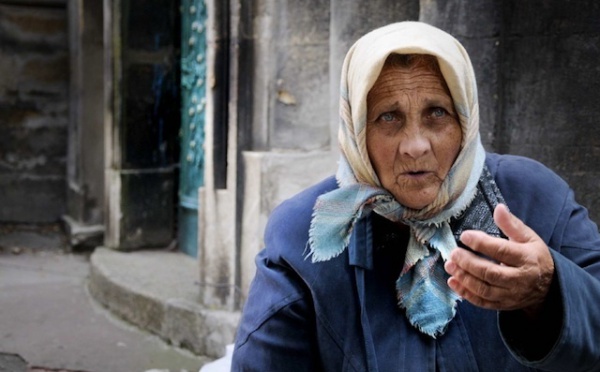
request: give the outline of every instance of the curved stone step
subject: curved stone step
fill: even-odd
[[[90,270],[89,291],[95,299],[121,318],[162,338],[172,344],[189,350],[197,354],[214,358],[223,357],[227,345],[233,342],[240,316],[240,312],[206,309],[200,304],[197,280],[198,276],[198,264],[196,260],[179,252],[148,250],[144,251],[124,252],[100,247],[95,249],[90,260]]]

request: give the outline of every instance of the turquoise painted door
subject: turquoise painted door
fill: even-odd
[[[198,248],[198,211],[200,207],[198,197],[198,188],[203,185],[204,177],[204,151],[203,147],[205,138],[204,130],[206,101],[206,25],[207,15],[206,6],[203,0],[181,0],[181,34],[182,38],[181,53],[181,86],[182,114],[180,135],[181,139],[181,155],[180,164],[178,238],[180,250],[191,256],[197,256]]]

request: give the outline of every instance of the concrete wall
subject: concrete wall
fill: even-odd
[[[269,59],[269,69],[265,77],[268,91],[262,93],[267,103],[268,110],[262,123],[267,124],[268,141],[267,148],[273,150],[287,150],[302,151],[329,150],[329,130],[327,110],[327,103],[329,92],[328,76],[329,34],[329,2],[321,0],[296,1],[291,0],[273,2],[273,12],[270,16],[270,27],[260,30],[267,34],[263,39],[269,46],[271,52],[266,56],[260,54],[256,57]],[[264,147],[257,144],[253,148],[258,150]]]
[[[600,3],[590,1],[567,2],[555,1],[548,2],[540,1],[526,2],[512,1],[505,5],[503,39],[507,57],[502,60],[503,97],[504,101],[502,120],[504,140],[499,150],[532,157],[545,163],[566,179],[575,190],[577,200],[589,208],[593,219],[600,222],[600,193],[598,187],[600,176],[600,129],[597,116],[598,104],[597,93],[600,89],[600,48]]]
[[[55,1],[20,6],[18,2],[0,3],[0,126],[3,134],[0,138],[0,222],[18,222],[41,223],[58,221],[65,210],[67,133],[68,113],[68,22],[65,2]]]

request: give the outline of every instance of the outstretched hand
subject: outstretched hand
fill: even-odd
[[[547,246],[539,236],[519,219],[510,213],[505,205],[500,204],[495,208],[493,217],[497,225],[508,238],[508,240],[490,236],[481,231],[469,230],[462,233],[461,241],[475,252],[483,254],[486,258],[462,248],[454,249],[445,265],[445,269],[451,276],[448,280],[448,284],[458,295],[477,306],[497,310],[524,310],[530,317],[535,317],[542,307],[549,290],[554,271],[554,262]]]

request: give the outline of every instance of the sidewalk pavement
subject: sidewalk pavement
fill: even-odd
[[[239,317],[236,313],[205,313],[196,304],[180,294],[187,293],[193,288],[197,268],[193,268],[195,260],[182,254],[171,252],[150,252],[122,253],[99,248],[91,256],[92,265],[89,255],[65,253],[61,250],[9,249],[0,247],[0,354],[6,359],[9,354],[20,355],[31,367],[38,366],[42,370],[64,370],[94,372],[131,372],[155,370],[172,372],[195,371],[219,355],[201,356],[164,342],[151,331],[174,344],[190,348],[179,335],[183,332],[194,334],[197,327],[190,328],[190,324],[201,325],[197,318],[202,317],[203,324],[212,330],[201,335],[212,337],[212,346],[208,348],[214,352],[221,340],[227,344]],[[123,321],[98,303],[89,293],[88,286],[100,293],[111,294],[101,300],[108,300],[108,306],[119,308],[129,307],[129,312],[139,315],[160,308],[169,309],[157,324],[170,323],[159,329],[171,331],[170,337],[138,324],[141,329]],[[166,272],[178,273],[175,278],[187,278],[185,288],[169,289],[166,279],[158,286]],[[152,289],[164,285],[173,296],[156,295]],[[140,298],[153,305],[145,308],[131,299]],[[141,274],[135,269],[144,266]]]

